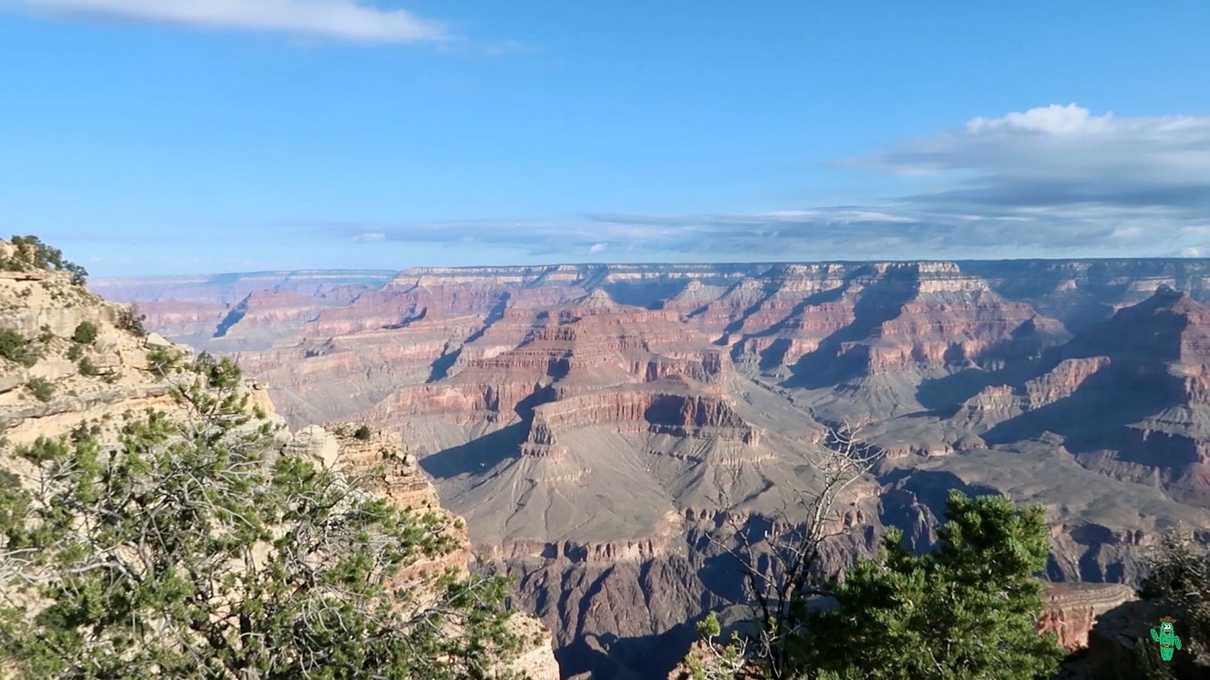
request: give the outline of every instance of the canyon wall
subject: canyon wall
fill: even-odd
[[[886,454],[880,466],[841,500],[823,569],[830,574],[875,548],[883,528],[897,526],[915,549],[933,546],[948,490],[1000,494],[1045,507],[1052,529],[1052,551],[1044,578],[1056,583],[1124,584],[1100,591],[1060,590],[1044,623],[1068,645],[1078,645],[1100,610],[1143,576],[1145,552],[1166,529],[1210,525],[1210,381],[1210,260],[967,261],[415,268],[381,281],[310,290],[249,290],[214,307],[220,295],[157,295],[164,312],[148,322],[174,338],[233,355],[266,389],[292,426],[354,418],[400,433],[447,507],[466,517],[476,568],[513,575],[517,600],[551,626],[564,674],[591,673],[597,678],[663,677],[685,653],[697,617],[745,599],[737,564],[720,546],[777,518],[795,519],[819,483],[817,466],[827,455],[827,429],[843,422],[859,427],[862,441]]]

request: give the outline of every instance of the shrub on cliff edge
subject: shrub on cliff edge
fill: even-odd
[[[148,333],[143,323],[146,319],[146,315],[140,314],[136,305],[130,305],[121,309],[118,314],[115,324],[119,329],[129,332],[139,337],[146,337]]]
[[[117,444],[103,444],[92,431],[78,430],[69,437],[39,440],[13,452],[35,471],[29,484],[0,469],[0,601],[0,666],[8,678],[354,678],[435,679],[509,677],[502,669],[520,644],[506,624],[505,585],[500,579],[467,579],[450,572],[399,579],[402,570],[457,548],[440,513],[403,511],[339,475],[294,456],[278,456],[270,422],[251,413],[236,364],[203,355],[189,367],[194,377],[175,392],[188,417],[176,420],[154,411],[125,425]]]
[[[53,397],[55,390],[54,384],[42,377],[32,377],[26,382],[26,387],[37,400],[43,402],[49,402]]]
[[[95,324],[86,320],[79,323],[73,331],[72,340],[76,343],[82,345],[91,345],[95,340],[98,334],[98,330]]]
[[[87,377],[94,377],[99,376],[101,372],[91,360],[87,357],[83,357],[78,361],[77,365],[80,375]]]
[[[685,661],[693,680],[782,677],[797,680],[855,680],[859,678],[886,680],[967,680],[1032,680],[1052,677],[1064,654],[1052,634],[1039,635],[1035,627],[1042,610],[1041,585],[1034,574],[1044,567],[1050,541],[1041,508],[1017,509],[1007,498],[990,496],[972,499],[954,490],[947,500],[948,521],[939,532],[940,546],[931,554],[915,555],[902,548],[902,535],[896,530],[888,530],[879,559],[861,561],[849,570],[842,584],[824,588],[837,602],[833,609],[812,614],[801,600],[795,603],[793,619],[779,643],[786,651],[785,662],[777,672],[760,651],[769,647],[742,637],[724,644],[714,640],[720,631],[716,621],[708,618],[694,656]]]
[[[71,276],[71,282],[76,285],[84,285],[87,278],[86,268],[64,259],[61,251],[43,242],[36,236],[31,235],[25,236],[13,235],[10,240],[14,250],[8,257],[0,257],[0,269],[20,271],[41,270],[68,272]]]

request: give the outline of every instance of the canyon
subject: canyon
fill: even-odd
[[[553,630],[561,674],[607,678],[666,677],[689,647],[697,619],[745,599],[738,565],[726,549],[736,527],[753,532],[775,518],[798,519],[816,486],[829,431],[844,423],[884,454],[880,465],[841,500],[821,571],[833,575],[856,557],[873,552],[884,529],[896,526],[917,551],[933,546],[948,490],[1005,494],[1017,502],[1042,504],[1051,527],[1052,549],[1044,577],[1053,584],[1045,625],[1072,649],[1084,644],[1096,615],[1125,600],[1141,578],[1147,553],[1166,529],[1197,528],[1199,541],[1210,540],[1210,261],[1196,259],[1062,260],[570,265],[409,269],[401,272],[280,272],[156,281],[97,280],[93,287],[108,298],[137,303],[150,329],[200,350],[234,356],[293,428],[353,420],[398,434],[447,509],[466,518],[474,568],[512,576],[515,600]]]
[[[141,415],[157,412],[174,419],[190,417],[178,394],[196,378],[195,374],[164,369],[170,355],[174,363],[189,356],[191,351],[141,327],[127,306],[103,300],[68,273],[35,267],[12,269],[14,246],[0,239],[0,320],[4,343],[0,356],[0,482],[20,488],[46,483],[41,471],[19,449],[41,441],[68,440],[84,432],[97,436],[99,451],[126,436],[122,430]],[[371,430],[353,422],[287,428],[263,384],[242,379],[230,399],[246,399],[247,410],[265,416],[252,424],[270,434],[265,453],[273,460],[294,456],[362,484],[351,492],[375,495],[411,514],[417,532],[435,531],[451,539],[452,548],[427,552],[391,575],[391,585],[408,591],[422,603],[438,599],[441,575],[468,575],[473,557],[465,523],[442,506],[435,488],[414,457],[408,453],[397,430]],[[537,680],[555,680],[560,677],[550,631],[532,617],[513,612],[503,623],[518,637],[518,647],[506,670]],[[5,578],[0,587],[6,606],[16,603],[33,608],[28,592],[11,587],[25,562],[11,557],[20,550],[5,553]],[[441,519],[430,530],[413,518],[431,515]],[[6,656],[1,674],[8,678],[13,671]],[[327,287],[309,290],[309,296],[322,296]],[[191,300],[188,304],[213,304],[205,300]]]

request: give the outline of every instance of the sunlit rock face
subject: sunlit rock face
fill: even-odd
[[[1082,583],[1056,583],[1049,586],[1046,593],[1044,614],[1039,623],[1039,630],[1043,632],[1054,632],[1059,644],[1069,651],[1074,651],[1088,647],[1090,634],[1100,615],[1136,598],[1134,591],[1129,585],[1121,584]]]
[[[399,433],[446,507],[465,517],[475,566],[515,576],[517,599],[551,626],[564,674],[593,673],[600,677],[657,677],[684,656],[696,616],[744,598],[736,565],[723,551],[736,525],[757,529],[771,517],[797,514],[815,486],[824,428],[845,422],[863,425],[862,438],[886,453],[884,463],[842,500],[823,570],[830,573],[875,548],[883,528],[897,526],[918,551],[934,547],[948,490],[1002,494],[1045,507],[1053,532],[1046,577],[1058,583],[1138,583],[1146,550],[1169,526],[1210,526],[1209,262],[1198,260],[1099,260],[1095,261],[913,262],[681,265],[560,265],[525,267],[419,268],[338,287],[240,289],[238,297],[158,294],[149,323],[198,347],[235,354],[293,426],[353,418]],[[1078,645],[1103,603],[1062,598],[1117,598],[1120,588],[1059,592],[1046,621],[1067,645]]]

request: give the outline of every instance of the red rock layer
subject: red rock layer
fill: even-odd
[[[657,384],[640,388],[602,390],[541,405],[535,408],[523,453],[532,456],[558,455],[561,451],[557,446],[560,431],[599,425],[613,425],[624,431],[647,431],[687,437],[709,437],[713,439],[735,441],[752,447],[759,443],[759,432],[751,426],[722,398],[659,389]]]
[[[1054,583],[1048,584],[1045,610],[1038,624],[1039,631],[1055,633],[1061,646],[1070,652],[1087,647],[1092,629],[1100,615],[1134,598],[1134,590],[1128,586],[1121,584]]]

